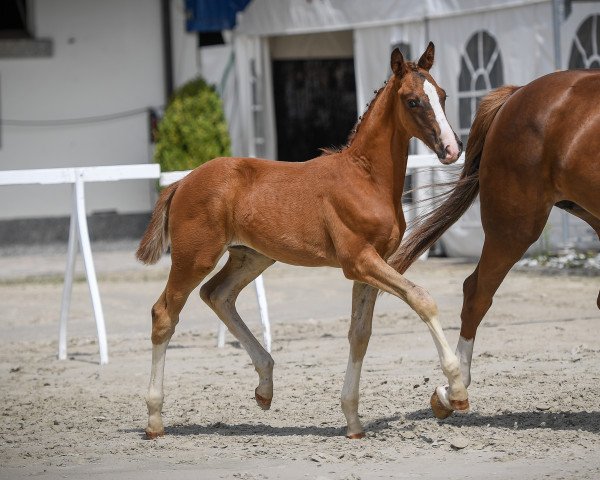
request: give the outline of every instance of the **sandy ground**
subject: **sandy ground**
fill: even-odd
[[[346,335],[349,319],[351,284],[335,269],[303,269],[276,264],[264,274],[273,328],[273,356],[275,360],[275,395],[271,411],[260,411],[252,397],[257,378],[246,354],[229,334],[225,349],[216,349],[216,319],[195,293],[191,296],[167,355],[164,416],[168,435],[152,442],[142,439],[147,416],[143,398],[150,368],[150,308],[164,286],[169,258],[154,267],[143,267],[133,261],[133,245],[93,246],[108,331],[110,364],[99,367],[94,324],[86,282],[75,283],[69,328],[69,361],[56,361],[57,331],[65,256],[61,249],[42,252],[9,252],[0,257],[0,380],[1,384],[0,479],[30,478],[147,479],[151,475],[172,479],[223,478],[257,479],[484,478],[600,478],[600,313],[595,305],[600,285],[599,277],[549,276],[511,271],[478,335],[470,394],[472,412],[437,422],[429,413],[428,400],[434,386],[443,382],[432,340],[417,316],[396,298],[380,297],[374,320],[374,330],[363,371],[360,411],[369,437],[354,442],[344,438],[344,419],[338,404],[348,352]],[[416,264],[407,276],[430,290],[438,302],[445,330],[452,345],[457,341],[462,281],[473,269],[473,263],[434,259]],[[251,288],[239,300],[240,311],[253,331],[260,335],[257,305]],[[466,441],[466,448],[455,450],[450,444]]]

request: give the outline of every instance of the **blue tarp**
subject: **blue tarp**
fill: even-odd
[[[243,10],[250,2],[250,0],[185,0],[186,12],[186,28],[189,33],[193,31],[202,33],[211,32],[218,32],[233,29],[236,23],[236,16],[237,12]]]

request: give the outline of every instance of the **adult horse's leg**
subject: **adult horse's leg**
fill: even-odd
[[[541,205],[534,207],[527,213],[505,206],[500,195],[492,200],[484,197],[488,202],[482,201],[482,220],[489,219],[492,226],[486,229],[484,244],[479,262],[475,270],[463,283],[463,306],[461,314],[461,330],[456,352],[459,359],[462,377],[466,387],[470,386],[471,378],[470,371],[474,342],[478,326],[492,304],[493,296],[511,268],[522,256],[533,242],[539,237],[547,220],[551,205]],[[435,415],[439,418],[444,418],[453,413],[448,409],[437,409],[433,406]],[[437,392],[443,391],[444,387],[438,387]]]
[[[549,194],[543,190],[545,184],[540,181],[535,183],[536,172],[510,171],[506,172],[496,167],[499,163],[496,157],[495,163],[490,165],[487,177],[493,179],[494,185],[502,185],[504,189],[501,194],[482,181],[481,194],[481,212],[485,233],[485,240],[479,264],[471,276],[466,279],[463,286],[464,297],[461,318],[461,330],[457,350],[457,354],[461,363],[461,370],[466,386],[470,384],[470,370],[473,347],[478,326],[492,304],[493,297],[497,289],[514,263],[520,259],[527,249],[540,235],[546,223],[551,207],[550,202],[545,203],[540,200],[536,203],[533,199],[552,198]],[[575,176],[576,180],[570,188],[574,191],[581,191],[581,201],[586,203],[586,209],[571,201],[559,201],[557,206],[568,211],[588,223],[600,237],[600,221],[596,215],[600,208],[599,198],[588,193],[596,191],[600,181],[595,169],[590,169],[589,174]],[[522,178],[535,179],[524,187]],[[600,293],[596,302],[600,309]],[[509,191],[506,186],[516,186]],[[509,198],[511,205],[506,204]]]
[[[274,362],[271,356],[256,339],[241,318],[235,307],[235,302],[241,290],[257,277],[267,268],[273,264],[273,260],[247,247],[230,247],[229,252],[229,258],[226,264],[212,279],[200,288],[200,296],[215,312],[248,353],[259,376],[259,384],[255,390],[255,398],[258,405],[265,410],[270,408],[273,395],[273,380],[272,375]]]
[[[181,252],[173,251],[172,258],[172,264],[165,289],[152,309],[152,358],[151,375],[146,400],[148,411],[148,425],[145,431],[147,437],[151,439],[164,435],[164,428],[161,415],[164,395],[163,384],[165,359],[167,347],[179,320],[179,315],[189,295],[213,269],[223,252],[216,241],[211,245],[212,251],[208,246],[205,250],[196,250],[185,255]],[[198,251],[203,253],[197,255]]]
[[[399,297],[413,309],[426,324],[430,331],[437,349],[441,364],[441,368],[449,383],[449,389],[444,392],[445,396],[442,400],[447,408],[458,410],[467,410],[469,406],[467,392],[462,380],[457,358],[450,348],[448,344],[438,319],[438,310],[437,305],[426,289],[412,283],[384,261],[372,247],[368,246],[360,252],[344,256],[347,261],[342,261],[342,267],[346,276],[351,279],[365,283]]]
[[[348,336],[350,345],[350,350],[348,364],[341,396],[341,406],[347,421],[347,437],[354,439],[364,437],[364,430],[358,416],[359,390],[360,377],[363,359],[366,352],[371,333],[373,312],[377,296],[378,289],[364,283],[354,282],[352,296],[352,304],[351,323]]]

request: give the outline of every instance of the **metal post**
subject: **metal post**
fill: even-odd
[[[555,70],[562,70],[561,40],[560,32],[562,21],[564,17],[564,7],[563,0],[553,0],[553,30],[554,50],[554,54]]]
[[[554,52],[555,71],[563,70],[562,57],[561,32],[561,26],[564,16],[564,0],[553,0],[553,30]],[[569,215],[566,211],[561,210],[562,249],[566,249],[570,248],[569,237]]]

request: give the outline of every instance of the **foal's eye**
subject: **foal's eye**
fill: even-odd
[[[418,106],[419,102],[417,101],[419,100],[411,99],[409,100],[408,101],[408,105],[410,108],[414,108]]]

